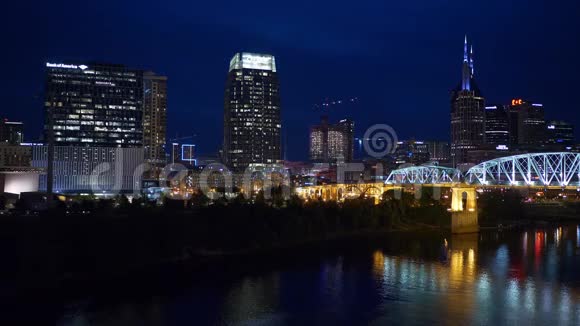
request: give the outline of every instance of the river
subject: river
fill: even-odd
[[[487,231],[472,235],[454,236],[435,233],[416,235],[397,233],[387,235],[383,239],[353,246],[345,246],[257,258],[240,258],[217,264],[211,264],[195,271],[184,272],[166,271],[116,284],[95,294],[82,296],[66,304],[58,314],[58,325],[286,325],[431,324],[435,323],[493,325],[531,324],[580,325],[580,225],[564,225],[556,227],[532,228],[520,231]]]

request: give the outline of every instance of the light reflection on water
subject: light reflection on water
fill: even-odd
[[[296,263],[264,268],[264,272],[224,280],[219,276],[212,277],[177,294],[170,294],[121,303],[109,302],[102,305],[82,307],[68,312],[61,320],[62,325],[130,325],[155,324],[165,325],[200,324],[361,324],[412,323],[429,324],[443,321],[448,324],[580,324],[580,225],[518,232],[491,233],[413,240],[395,237],[373,250],[361,249],[339,255],[330,255],[313,262],[291,257]],[[394,244],[398,245],[393,253]]]

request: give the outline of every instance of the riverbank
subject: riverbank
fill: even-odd
[[[248,256],[280,254],[286,255],[288,251],[332,246],[338,243],[356,244],[362,239],[376,238],[397,232],[417,232],[442,228],[409,219],[412,215],[425,213],[423,208],[415,210],[397,205],[379,206],[363,200],[340,206],[332,203],[323,203],[306,206],[292,206],[277,208],[265,205],[237,205],[202,207],[195,210],[146,209],[134,211],[118,211],[88,215],[67,215],[11,216],[0,221],[0,235],[1,253],[5,267],[2,271],[2,296],[13,296],[36,291],[52,292],[58,289],[137,274],[168,264],[189,264],[230,258],[234,256]],[[430,208],[430,219],[435,219],[438,211],[443,217],[448,213],[442,207]]]
[[[399,234],[431,233],[449,235],[450,215],[444,204],[433,202],[416,203],[404,198],[400,200],[386,200],[378,205],[363,199],[340,204],[327,202],[288,204],[282,207],[260,204],[236,204],[203,206],[192,209],[173,209],[166,207],[102,211],[89,215],[64,215],[53,212],[47,215],[33,216],[13,216],[0,220],[0,253],[5,267],[0,271],[2,292],[0,296],[9,297],[37,291],[54,292],[62,288],[81,287],[85,284],[106,282],[106,280],[142,274],[166,265],[192,265],[253,256],[268,258],[277,255],[290,257],[296,252],[316,251],[320,248],[343,248]],[[517,219],[512,222],[503,219],[501,226],[505,229],[527,226],[531,221]],[[501,224],[490,224],[493,229]]]

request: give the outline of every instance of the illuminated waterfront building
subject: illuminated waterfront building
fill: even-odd
[[[48,130],[50,123],[53,125],[55,144],[61,146],[137,147],[143,146],[143,71],[128,68],[122,65],[106,64],[63,64],[47,63],[45,102],[46,118],[45,130]]]
[[[130,193],[141,188],[142,175],[138,171],[139,166],[143,163],[144,155],[142,148],[137,148],[73,146],[54,146],[54,179],[53,192],[74,194],[85,193],[92,193],[99,195],[122,193]],[[47,169],[48,146],[40,144],[32,146],[32,167]],[[47,187],[47,174],[40,176],[39,190],[45,191]]]
[[[492,145],[500,145],[509,146],[510,142],[509,123],[509,111],[504,105],[490,105],[485,107],[485,144]]]
[[[165,162],[165,149],[167,126],[167,77],[163,76],[159,76],[152,72],[146,72],[143,76],[144,89],[143,104],[143,144],[145,152],[145,157],[147,161],[153,164],[161,164]]]
[[[281,128],[279,84],[276,67],[275,57],[267,54],[243,53],[237,53],[231,58],[224,98],[224,126],[223,159],[225,164],[234,171],[241,171],[253,163],[273,164],[281,160]]]
[[[45,117],[45,139],[50,143],[52,130],[52,138],[54,142],[53,179],[53,190],[64,193],[89,193],[102,194],[122,192],[130,192],[140,187],[141,179],[138,167],[144,162],[143,136],[143,71],[114,64],[84,64],[46,63]],[[33,146],[32,154],[34,167],[48,168],[48,146]],[[48,188],[47,175],[41,175],[39,188],[43,190]]]
[[[484,143],[484,99],[474,79],[474,71],[473,48],[468,51],[468,45],[467,38],[465,38],[464,49],[464,55],[462,67],[462,80],[460,85],[452,92],[451,107],[451,154],[454,165],[465,163],[469,163],[467,157],[467,152],[480,148]]]
[[[310,160],[316,162],[349,162],[353,160],[354,142],[354,122],[349,119],[344,119],[335,124],[329,124],[327,116],[323,116],[319,125],[312,126],[310,130],[310,144],[309,149],[310,155]]]
[[[520,99],[513,99],[510,105],[510,133],[511,143],[514,145],[540,145],[546,143],[546,126],[544,109],[543,104],[533,103]]]

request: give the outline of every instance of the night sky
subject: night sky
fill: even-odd
[[[229,61],[233,54],[240,51],[272,53],[276,56],[282,99],[282,121],[288,140],[288,160],[304,160],[307,156],[309,126],[318,122],[323,112],[314,106],[326,99],[359,98],[354,104],[332,107],[329,112],[332,119],[350,117],[356,121],[356,135],[362,135],[367,127],[375,123],[386,123],[394,127],[401,138],[448,139],[450,102],[448,93],[460,80],[464,33],[474,44],[476,78],[488,103],[506,103],[516,96],[545,104],[548,119],[567,119],[580,127],[580,63],[580,2],[572,0],[556,1],[520,0],[453,1],[449,0],[381,1],[178,1],[48,1],[3,5],[1,24],[3,73],[0,83],[1,116],[26,122],[26,140],[35,140],[41,133],[45,62],[94,61],[117,63],[150,70],[169,76],[168,137],[198,134],[196,142],[201,154],[211,154],[219,149],[222,141],[223,93]]]

